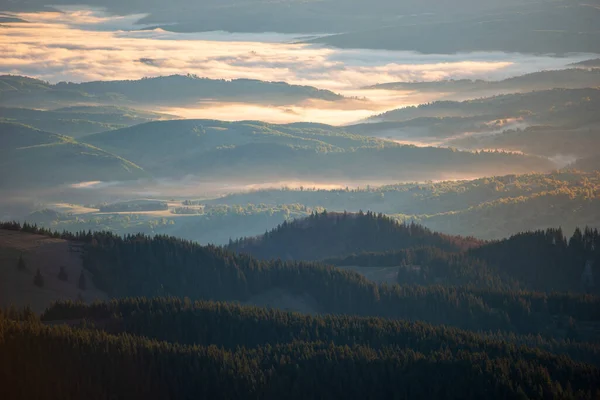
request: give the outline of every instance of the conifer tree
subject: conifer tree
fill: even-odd
[[[63,266],[61,266],[60,269],[58,276],[58,278],[62,281],[67,282],[68,280],[68,274],[65,267]]]
[[[23,258],[22,253],[19,257],[17,265],[18,270],[23,271],[27,269],[26,266],[25,262]]]
[[[38,267],[36,274],[34,278],[34,284],[39,287],[43,287],[44,285],[44,279]]]

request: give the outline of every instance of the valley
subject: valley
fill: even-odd
[[[351,1],[174,0],[168,3],[104,0],[60,0],[55,4],[29,0],[0,5],[0,370],[0,398],[13,400],[312,399],[450,399],[592,400],[600,398],[600,72],[600,1],[458,0]]]

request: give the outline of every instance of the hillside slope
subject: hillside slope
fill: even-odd
[[[458,152],[450,149],[404,146],[348,132],[341,128],[326,125],[306,124],[277,125],[251,121],[231,122],[204,120],[181,120],[152,122],[124,129],[96,134],[84,138],[85,142],[111,152],[132,161],[157,176],[175,176],[196,175],[208,178],[228,178],[240,181],[255,180],[258,173],[263,179],[311,179],[315,181],[329,181],[342,179],[399,180],[420,180],[472,176],[474,170],[482,176],[550,170],[554,167],[553,163],[543,158],[496,152]]]
[[[239,253],[249,254],[255,257],[265,259],[319,260],[327,258],[340,257],[363,252],[383,252],[408,248],[430,246],[450,251],[456,251],[481,244],[474,239],[438,234],[418,225],[410,224],[401,224],[387,217],[369,212],[356,214],[340,213],[314,213],[309,217],[285,223],[259,237],[242,239],[231,243],[228,248]]]
[[[136,179],[147,176],[141,168],[126,160],[92,146],[78,142],[71,138],[42,131],[23,125],[0,122],[0,187],[19,187],[32,186],[43,187],[67,183],[75,183],[89,181],[103,181]]]
[[[446,93],[451,92],[457,93],[480,92],[494,92],[509,91],[514,93],[530,91],[549,90],[558,88],[569,89],[576,89],[591,88],[600,86],[600,70],[576,68],[569,69],[540,71],[497,81],[473,80],[466,79],[419,82],[390,82],[366,87],[370,89],[401,90],[417,90],[423,92],[429,91]]]
[[[29,305],[36,312],[42,312],[54,302],[58,300],[75,300],[82,299],[88,302],[107,299],[106,294],[95,288],[91,274],[83,269],[81,255],[82,248],[79,244],[60,239],[29,233],[0,229],[0,309],[11,305],[22,307]],[[34,284],[34,277],[39,268],[44,281],[43,287],[39,287]],[[78,286],[79,278],[82,271],[86,277],[86,290],[81,290]],[[62,266],[69,276],[67,281],[59,280],[58,275]],[[26,269],[20,271],[17,266],[19,257],[23,257]]]
[[[42,108],[55,108],[63,106],[87,104],[92,105],[113,105],[128,106],[161,105],[167,107],[180,106],[194,104],[200,101],[228,101],[275,105],[288,105],[311,99],[330,101],[344,100],[344,97],[327,90],[323,90],[308,86],[291,85],[283,82],[272,82],[246,79],[220,80],[204,78],[188,75],[175,75],[137,80],[83,82],[83,83],[62,82],[55,84],[22,76],[4,75],[0,77],[0,105],[15,107]]]
[[[89,134],[103,132],[108,130],[121,128],[155,120],[173,118],[168,115],[122,107],[106,106],[76,106],[49,110],[39,110],[23,108],[5,107],[0,107],[0,121],[20,123],[48,132],[70,136],[75,138]]]

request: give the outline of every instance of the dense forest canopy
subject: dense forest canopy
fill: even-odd
[[[0,399],[30,400],[187,399],[600,399],[600,45],[600,0],[402,0],[175,0],[171,2],[98,0],[24,0],[0,5],[0,224]]]
[[[116,297],[165,295],[225,301],[252,302],[259,296],[279,289],[311,300],[314,306],[314,312],[367,315],[421,320],[479,330],[500,330],[524,333],[543,333],[552,336],[561,335],[559,326],[552,316],[559,315],[588,323],[598,319],[597,297],[570,294],[525,292],[506,289],[522,278],[524,287],[555,286],[554,277],[566,276],[573,282],[573,275],[581,279],[583,266],[577,267],[581,260],[594,260],[597,255],[589,246],[595,247],[598,239],[598,231],[588,232],[581,239],[585,246],[571,238],[572,244],[563,255],[566,264],[557,263],[543,275],[545,281],[527,281],[527,275],[540,276],[535,269],[546,266],[542,259],[538,265],[532,257],[521,256],[523,261],[534,260],[524,271],[503,270],[502,255],[497,255],[494,243],[479,248],[481,258],[487,261],[488,266],[464,263],[463,276],[468,276],[475,267],[482,278],[478,284],[463,286],[442,286],[437,282],[421,282],[430,286],[398,285],[389,286],[372,283],[359,274],[312,262],[275,260],[267,261],[233,253],[215,246],[200,246],[191,242],[160,236],[152,238],[141,235],[129,235],[123,238],[107,233],[55,233],[29,225],[6,223],[3,228],[45,234],[86,243],[83,266],[92,273],[97,287]],[[507,244],[518,250],[523,241],[515,240]],[[364,217],[364,223],[378,222],[370,217]],[[587,291],[587,286],[579,285],[579,291]],[[290,241],[295,241],[296,235],[291,231]],[[428,233],[419,227],[412,227],[416,231]],[[536,315],[536,320],[531,320],[530,315]]]
[[[101,399],[109,395],[120,398],[185,398],[201,394],[206,397],[233,398],[293,398],[371,396],[410,398],[417,396],[455,398],[490,398],[490,384],[494,391],[492,398],[565,396],[592,399],[598,389],[599,373],[597,367],[539,351],[513,348],[501,343],[483,351],[451,350],[442,345],[434,333],[429,348],[423,352],[400,348],[393,344],[376,349],[364,345],[344,346],[320,341],[287,343],[229,350],[212,345],[194,346],[154,340],[143,336],[109,333],[85,328],[44,326],[25,313],[17,316],[22,322],[14,321],[15,314],[0,318],[0,347],[4,355],[0,377],[4,393],[16,399],[36,397],[70,399],[88,398]],[[171,308],[168,303],[157,300],[156,313],[145,314],[150,319]],[[152,336],[152,328],[140,320],[129,325],[141,327]],[[292,333],[298,329],[290,319],[291,325],[282,325],[279,331]],[[433,384],[424,378],[436,373],[444,377]],[[232,341],[242,343],[244,336],[240,329]],[[32,386],[26,376],[37,381]],[[421,341],[423,333],[415,331]],[[309,327],[310,319],[302,323]],[[105,371],[112,371],[109,379]]]

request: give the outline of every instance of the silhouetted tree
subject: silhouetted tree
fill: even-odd
[[[34,279],[34,284],[39,287],[43,287],[44,285],[44,279],[39,269],[38,268],[35,276]]]
[[[68,274],[65,267],[63,266],[61,266],[60,269],[58,276],[58,278],[62,281],[68,282]]]
[[[22,255],[20,255],[18,261],[17,266],[18,270],[23,271],[27,269],[26,266],[25,262]]]

